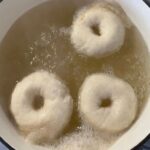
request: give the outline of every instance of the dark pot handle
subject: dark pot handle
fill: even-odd
[[[150,7],[150,0],[143,0],[146,4]]]

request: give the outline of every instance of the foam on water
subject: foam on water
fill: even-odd
[[[108,149],[113,142],[120,136],[119,134],[113,135],[114,136],[108,134],[102,133],[100,133],[86,125],[83,125],[71,134],[69,134],[65,136],[64,137],[59,139],[55,144],[51,145],[44,146],[48,149],[51,150],[104,150]]]

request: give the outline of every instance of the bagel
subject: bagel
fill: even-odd
[[[136,116],[137,112],[137,99],[133,89],[132,88],[129,84],[122,80],[117,78],[110,75],[109,75],[98,73],[99,74],[94,74],[86,78],[82,86],[81,87],[79,95],[79,110],[81,114],[82,119],[93,127],[101,131],[105,131],[111,133],[119,132],[129,127],[134,120]]]
[[[120,50],[120,49],[124,42],[125,36],[125,26],[122,20],[119,16],[109,9],[97,4],[98,5],[92,5],[92,7],[90,7],[84,8],[77,13],[73,22],[71,33],[71,41],[75,48],[78,53],[86,55],[90,57],[95,57],[97,58],[106,56]]]
[[[31,74],[26,77],[21,81],[17,84],[12,94],[10,108],[15,120],[21,131],[25,133],[26,137],[26,139],[32,143],[40,143],[47,142],[51,141],[57,137],[68,123],[72,113],[73,105],[72,97],[70,96],[69,91],[68,89],[56,75],[52,73],[49,73],[45,71],[39,71]],[[43,105],[39,108],[34,108],[33,104],[37,100],[36,97],[41,97],[39,100],[40,102],[43,101]]]

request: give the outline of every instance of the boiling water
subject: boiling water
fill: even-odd
[[[70,122],[61,137],[68,135],[74,137],[70,135],[75,131],[79,131],[81,127],[82,122],[79,116],[78,109],[78,94],[81,85],[86,77],[92,73],[103,72],[108,74],[112,74],[127,81],[134,89],[138,99],[139,105],[139,115],[144,105],[148,96],[149,78],[150,80],[149,71],[149,55],[144,42],[140,34],[134,26],[127,30],[125,42],[120,51],[107,57],[99,59],[91,58],[77,54],[74,48],[70,41],[70,32],[73,15],[78,8],[78,6],[73,3],[63,3],[60,6],[58,1],[54,2],[50,2],[41,5],[33,9],[19,19],[12,27],[7,34],[7,35],[0,45],[0,93],[3,99],[1,102],[4,110],[8,115],[11,121],[15,124],[9,111],[9,107],[12,91],[18,81],[27,75],[35,71],[42,69],[58,74],[67,85],[74,100],[74,111]]]

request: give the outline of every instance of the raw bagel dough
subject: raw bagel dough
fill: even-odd
[[[92,7],[84,8],[78,13],[73,22],[71,34],[71,41],[76,49],[77,52],[91,57],[95,57],[97,58],[105,56],[120,50],[120,49],[124,42],[125,34],[125,26],[123,22],[119,16],[112,11],[97,4],[98,5],[92,5]],[[97,30],[98,33],[94,33],[95,31],[93,30]]]
[[[79,108],[83,120],[91,125],[97,129],[106,131],[111,132],[118,132],[123,130],[127,128],[132,123],[136,116],[137,110],[137,99],[134,92],[132,88],[129,84],[122,80],[112,76],[99,73],[100,74],[94,74],[86,78],[81,88],[79,96]]]
[[[20,82],[17,84],[12,94],[11,105],[11,111],[14,117],[16,122],[22,132],[23,131],[26,135],[26,139],[31,142],[34,143],[39,143],[52,141],[64,128],[69,121],[70,118],[72,113],[73,104],[72,99],[67,88],[60,80],[55,74],[49,73],[45,71],[41,71],[30,74],[26,77]],[[32,106],[36,96],[42,96],[43,98],[43,106],[39,109],[35,110]]]

